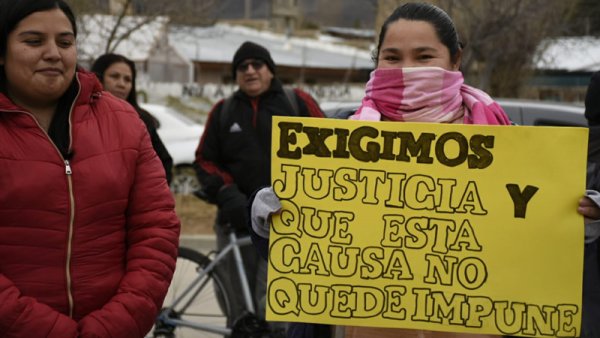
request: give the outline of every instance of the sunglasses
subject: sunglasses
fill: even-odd
[[[252,60],[254,61],[245,62],[238,65],[236,69],[240,72],[244,72],[248,70],[249,66],[253,66],[251,67],[255,70],[258,70],[262,68],[265,64],[265,62],[261,60]]]

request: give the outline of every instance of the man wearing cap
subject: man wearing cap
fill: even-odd
[[[225,225],[229,224],[239,236],[248,236],[246,206],[248,197],[258,188],[270,185],[270,169],[272,116],[324,117],[323,113],[313,98],[308,94],[298,89],[286,90],[275,76],[276,66],[268,50],[258,44],[247,41],[240,46],[233,57],[232,68],[232,75],[239,87],[230,97],[217,103],[210,112],[196,153],[195,168],[202,187],[202,193],[209,202],[217,204],[218,211],[215,229],[217,236],[217,247],[222,248],[228,241]],[[264,316],[264,296],[266,292],[266,261],[260,258],[252,245],[243,248],[242,255],[251,290],[259,315]],[[245,312],[244,301],[240,291],[234,264],[230,260],[225,268],[232,290],[231,294],[239,297],[232,306],[233,314],[230,319],[230,325]]]

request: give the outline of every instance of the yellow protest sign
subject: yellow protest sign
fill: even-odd
[[[580,329],[583,255],[583,219],[575,210],[585,190],[587,130],[582,128],[559,128],[455,125],[426,123],[364,122],[342,120],[276,117],[273,121],[272,150],[272,185],[283,206],[282,214],[273,217],[270,241],[267,319],[342,325],[384,327],[512,335],[577,337]]]

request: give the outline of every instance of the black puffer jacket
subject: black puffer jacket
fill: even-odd
[[[258,188],[270,184],[270,152],[272,121],[272,116],[295,116],[294,111],[279,81],[273,78],[271,86],[267,91],[257,98],[251,98],[239,90],[235,92],[228,113],[222,116],[223,101],[216,104],[208,117],[203,135],[196,152],[195,168],[204,192],[209,201],[215,203],[217,193],[224,184],[235,183],[245,196],[249,196]],[[323,113],[313,99],[305,92],[295,88],[294,93],[297,98],[299,115],[305,117],[324,117]]]
[[[157,129],[158,121],[148,112],[142,108],[138,108],[137,110],[148,131],[152,145],[162,163],[163,167],[165,171],[167,182],[170,184],[172,180],[173,160],[161,139],[158,134]]]
[[[582,325],[582,333],[581,337],[600,337],[600,323],[598,319],[600,315],[600,246],[597,240],[593,242],[585,244],[584,257],[583,298]],[[600,125],[591,125],[589,129],[588,158],[587,179],[586,183],[587,189],[600,191]]]

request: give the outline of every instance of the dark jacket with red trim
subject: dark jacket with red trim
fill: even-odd
[[[151,144],[146,128],[135,110],[129,104],[102,91],[95,75],[79,70],[72,100],[68,104],[61,138],[67,140],[68,156],[61,154],[61,147],[41,128],[32,115],[0,93],[0,337],[142,337],[149,331],[160,308],[174,271],[178,245],[179,221],[174,211],[174,201],[167,185],[163,168]]]
[[[294,116],[295,114],[281,84],[277,79],[273,79],[270,88],[257,98],[251,98],[240,90],[234,93],[229,112],[225,122],[221,116],[224,99],[215,105],[209,115],[196,154],[195,168],[204,192],[209,200],[215,204],[218,190],[224,185],[235,183],[243,194],[248,197],[258,188],[270,184],[271,133],[273,116]],[[298,99],[299,115],[303,117],[323,117],[324,115],[318,105],[310,95],[296,88],[294,92]]]

